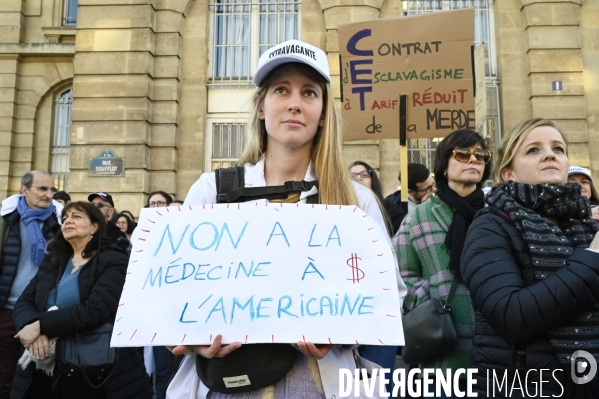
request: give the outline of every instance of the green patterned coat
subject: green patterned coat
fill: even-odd
[[[393,240],[398,259],[401,275],[408,289],[404,302],[405,309],[410,310],[430,298],[446,298],[454,278],[449,270],[450,250],[445,246],[444,241],[453,216],[453,209],[436,196],[431,196],[430,201],[418,206],[415,210],[407,215]],[[454,348],[440,356],[422,364],[421,368],[432,368],[451,369],[452,373],[459,368],[468,368],[470,364],[470,354],[474,329],[474,311],[470,299],[469,292],[464,284],[459,284],[452,305],[452,314],[458,337],[458,343]]]

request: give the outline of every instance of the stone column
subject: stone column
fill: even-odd
[[[13,192],[18,191],[20,187],[17,177],[20,177],[23,173],[19,174],[23,168],[17,167],[13,164],[13,147],[15,143],[17,88],[19,60],[18,55],[4,55],[0,57],[0,197],[5,198]],[[30,163],[24,167],[30,167]]]
[[[23,40],[25,28],[25,0],[2,0],[0,3],[0,14],[2,14],[2,21],[0,24],[0,43],[19,43]]]
[[[585,91],[583,75],[583,63],[581,51],[581,38],[580,29],[582,0],[558,2],[547,0],[522,0],[525,37],[525,47],[530,68],[529,81],[532,117],[544,117],[555,121],[564,131],[570,144],[569,154],[572,165],[589,166],[589,157],[585,103]],[[552,81],[561,81],[564,89],[558,92],[552,89]]]
[[[15,144],[16,112],[17,93],[20,57],[15,54],[3,54],[0,58],[0,195],[3,199],[12,192],[19,190],[20,186],[18,179],[10,178],[13,176],[20,177],[23,167],[16,167],[13,163],[13,148]],[[20,43],[24,35],[24,2],[20,0],[3,0],[0,4],[0,13],[3,19],[0,25],[0,43]],[[30,161],[25,167],[31,167]]]
[[[522,0],[503,0],[494,2],[494,9],[496,22],[496,42],[498,69],[498,79],[500,83],[500,105],[502,120],[502,133],[505,134],[520,122],[530,118],[532,114],[530,102],[529,69],[525,47],[525,25],[522,15]]]
[[[129,209],[137,215],[145,200],[143,193],[150,192],[151,142],[153,116],[155,33],[156,17],[154,0],[129,0],[118,5],[101,0],[79,0],[76,42],[76,54],[74,60],[73,109],[72,116],[69,191],[81,197],[93,191],[107,191],[113,195],[117,209]],[[125,157],[126,177],[102,178],[88,178],[88,158],[97,157],[103,149],[111,149],[120,157]]]
[[[587,114],[587,125],[588,147],[590,164],[595,180],[595,187],[598,187],[599,179],[599,1],[587,1],[582,5],[581,12],[582,59],[583,63],[583,78],[585,94],[585,102]]]
[[[157,1],[154,62],[154,88],[150,159],[150,191],[161,190],[173,194],[177,193],[177,177],[178,157],[177,142],[180,87],[179,89],[181,41],[181,26],[184,20],[183,14],[186,1]]]

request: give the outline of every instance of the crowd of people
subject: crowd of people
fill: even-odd
[[[389,277],[398,288],[397,305],[408,313],[431,298],[446,299],[451,287],[456,287],[450,312],[457,331],[457,344],[417,366],[445,370],[456,379],[454,390],[466,391],[467,380],[457,369],[477,368],[475,390],[484,398],[488,388],[490,371],[508,372],[508,379],[526,372],[524,397],[543,386],[542,394],[566,398],[599,398],[599,380],[577,385],[568,376],[574,353],[582,349],[599,361],[599,239],[599,200],[589,169],[569,165],[567,136],[551,121],[539,118],[524,121],[504,136],[500,149],[493,154],[480,134],[467,128],[454,131],[441,140],[436,150],[433,171],[421,164],[409,164],[407,179],[398,178],[409,195],[406,209],[401,203],[401,190],[385,197],[375,168],[359,159],[347,166],[342,155],[344,129],[338,106],[333,98],[327,55],[319,48],[294,40],[265,51],[252,80],[257,88],[253,97],[247,144],[239,162],[244,187],[287,186],[285,198],[257,198],[253,201],[319,204],[357,205],[376,221],[395,250],[397,271]],[[243,345],[239,342],[223,345],[220,334],[207,346],[120,348],[112,371],[94,386],[85,375],[59,367],[56,340],[114,322],[136,227],[134,214],[125,210],[118,212],[111,194],[104,192],[89,193],[86,201],[72,201],[69,193],[55,190],[52,175],[36,169],[22,176],[20,193],[4,199],[0,213],[0,398],[192,398],[340,398],[339,369],[377,366],[393,370],[399,347],[311,343]],[[242,392],[230,394],[213,387],[199,369],[217,373],[235,360],[257,356],[287,365],[274,376],[272,370],[248,370],[257,383]],[[181,203],[162,190],[148,193],[146,208],[217,203],[221,188],[213,171],[202,174]],[[506,385],[496,396],[515,397]],[[443,392],[434,397],[462,397],[455,392]],[[542,369],[554,370],[553,378],[543,378]],[[290,54],[283,49],[290,45],[303,50]],[[482,191],[487,182],[493,181],[492,189]],[[439,392],[433,381],[427,390]]]
[[[56,365],[56,340],[78,331],[90,330],[105,323],[113,324],[124,282],[131,249],[131,237],[136,227],[135,217],[129,210],[117,211],[112,196],[105,192],[90,193],[86,201],[73,201],[68,193],[54,189],[53,177],[47,172],[35,170],[27,173],[21,178],[21,193],[7,198],[2,203],[0,231],[2,245],[0,275],[0,398],[165,398],[168,382],[176,370],[177,360],[165,347],[150,347],[150,355],[146,348],[122,348],[118,353],[118,359],[114,371],[100,388],[92,388],[81,374],[67,375]],[[169,195],[161,190],[149,194],[146,207],[172,206],[175,201]]]

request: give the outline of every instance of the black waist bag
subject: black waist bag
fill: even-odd
[[[284,378],[294,364],[298,351],[289,344],[246,344],[235,350],[223,358],[216,358],[208,359],[201,356],[196,356],[196,368],[198,376],[204,385],[213,391],[226,394],[247,392],[257,390],[274,384]]]
[[[196,356],[196,368],[198,376],[204,385],[213,391],[221,393],[238,393],[254,391],[274,384],[285,377],[294,364],[297,354],[297,350],[289,344],[246,344],[222,358],[216,358],[208,359],[201,356]],[[243,166],[215,169],[217,196],[217,203],[236,203],[265,198],[270,200],[287,198],[289,193],[307,191],[318,184],[314,181],[288,182],[281,186],[261,187],[245,187]],[[307,197],[307,203],[318,203],[318,194]]]

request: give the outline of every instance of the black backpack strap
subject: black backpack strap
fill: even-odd
[[[219,194],[219,202],[221,197],[225,200],[220,203],[226,202],[230,203],[245,202],[260,199],[267,199],[271,200],[276,199],[284,199],[288,197],[289,193],[308,191],[317,185],[317,181],[287,181],[284,185],[278,186],[250,187],[242,187],[227,193]]]
[[[284,199],[288,197],[289,193],[308,191],[314,187],[318,187],[318,181],[289,181],[280,186],[250,187],[245,187],[244,178],[244,167],[231,167],[227,168],[216,169],[215,172],[217,195],[217,203],[234,203],[250,201],[260,199]],[[310,203],[318,203],[318,197],[315,202],[307,202]],[[307,198],[313,197],[314,195]]]
[[[245,186],[244,179],[244,167],[238,167],[220,168],[215,170],[215,174],[217,195],[217,203],[226,203],[232,201],[227,201],[226,194],[244,187]]]
[[[306,203],[309,204],[319,204],[319,194],[317,193],[312,195],[311,195],[306,198]]]

